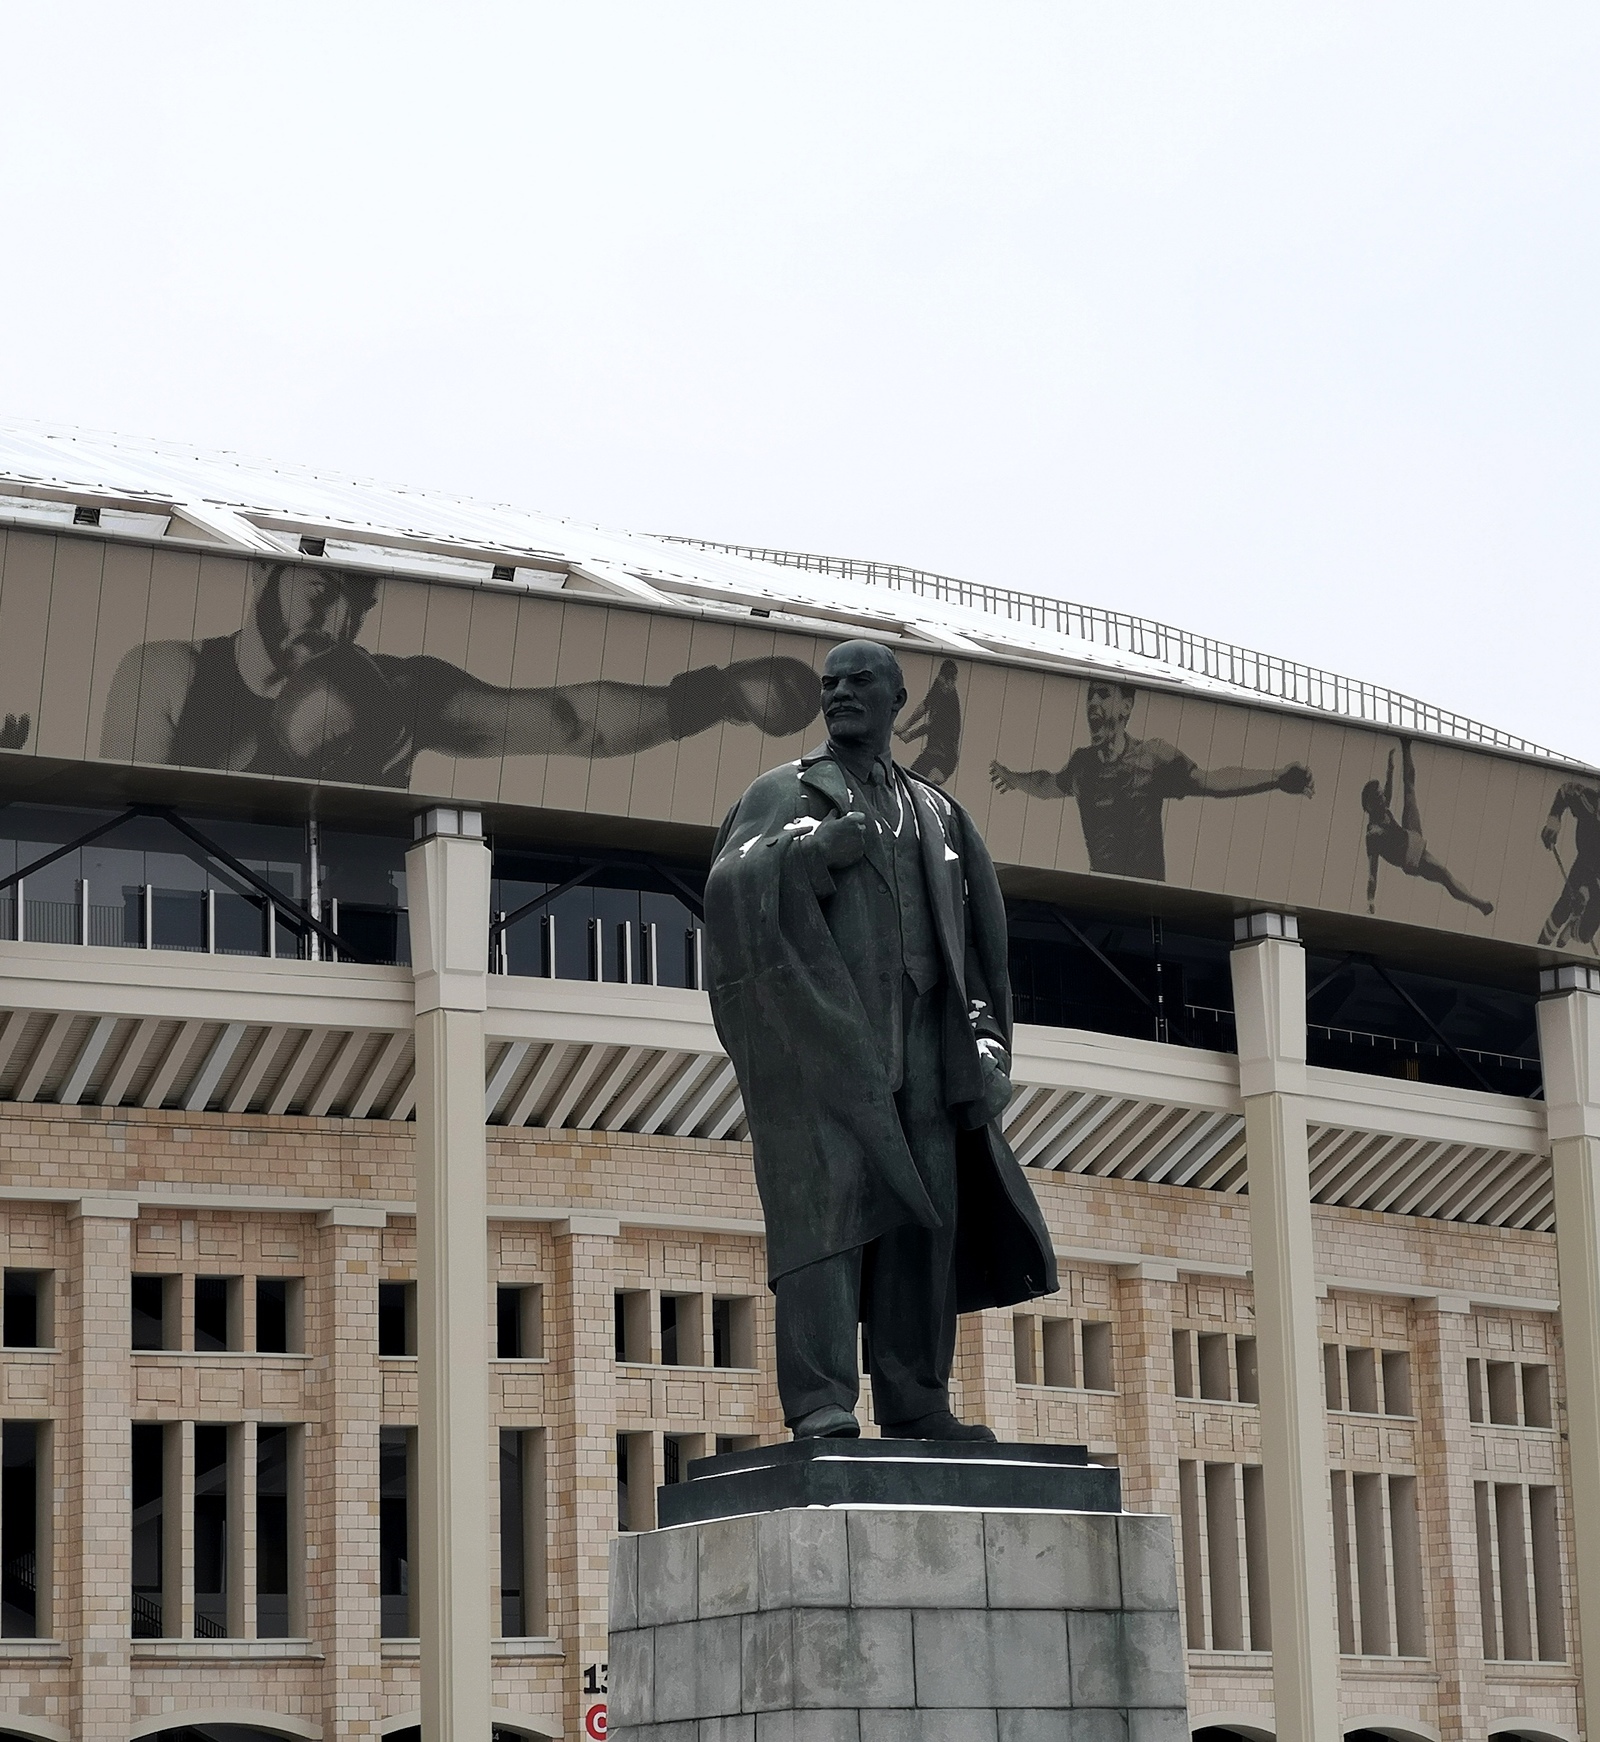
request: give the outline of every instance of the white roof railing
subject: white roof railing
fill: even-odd
[[[938,600],[1151,661],[1277,701],[1392,728],[1398,732],[1431,734],[1481,746],[1581,766],[1577,759],[1399,691],[1127,613],[883,562],[726,543],[672,535],[654,535],[675,543],[820,573]]]

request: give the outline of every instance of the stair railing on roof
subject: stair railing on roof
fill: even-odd
[[[1194,633],[1144,617],[888,563],[726,543],[674,535],[657,535],[670,542],[830,575],[939,600],[1151,660],[1269,698],[1410,733],[1423,733],[1574,765],[1577,759],[1396,690]]]

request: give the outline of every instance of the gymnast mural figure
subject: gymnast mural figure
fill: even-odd
[[[909,771],[941,787],[955,771],[959,760],[962,729],[961,701],[956,686],[958,667],[954,660],[945,659],[923,699],[894,733],[901,742],[922,741],[923,747]]]
[[[1455,900],[1474,907],[1487,916],[1493,912],[1493,903],[1471,894],[1427,848],[1416,793],[1416,774],[1410,739],[1399,739],[1403,790],[1402,817],[1397,821],[1392,810],[1396,752],[1390,750],[1384,784],[1370,779],[1363,788],[1360,801],[1367,818],[1365,842],[1369,865],[1367,889],[1368,912],[1375,914],[1380,861],[1390,863],[1408,875],[1440,884]]]

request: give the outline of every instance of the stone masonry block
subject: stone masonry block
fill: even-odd
[[[630,1533],[616,1539],[611,1551],[609,1597],[609,1627],[612,1632],[629,1631],[638,1625],[637,1612],[638,1536]]]
[[[1068,1618],[1072,1670],[1072,1703],[1078,1706],[1181,1707],[1185,1699],[1185,1667],[1176,1613],[1148,1612],[1073,1612]]]
[[[793,1609],[762,1611],[741,1617],[741,1706],[745,1712],[760,1712],[792,1707],[794,1699]]]
[[[989,1710],[916,1708],[869,1711],[861,1713],[861,1742],[998,1742],[995,1713]]]
[[[1033,1710],[1002,1711],[998,1714],[999,1742],[1127,1742],[1126,1723],[1122,1712],[1109,1710]]]
[[[658,1722],[738,1714],[740,1707],[740,1617],[721,1618],[662,1626],[656,1629],[655,1664],[655,1714]]]
[[[756,1517],[748,1515],[706,1523],[693,1533],[698,1539],[698,1615],[703,1618],[752,1612],[757,1608],[757,1562]]]
[[[1160,1710],[1142,1709],[1131,1711],[1127,1714],[1128,1742],[1190,1742],[1191,1731],[1186,1708]]]
[[[1065,1707],[1071,1704],[1066,1617],[1058,1610],[928,1610],[914,1613],[917,1704],[932,1707]]]
[[[1120,1600],[1117,1523],[1115,1514],[986,1513],[983,1517],[989,1603],[998,1608],[1116,1609]]]
[[[643,1533],[638,1540],[638,1622],[643,1627],[692,1621],[697,1618],[698,1567],[697,1562],[697,1532],[689,1529],[669,1529]]]
[[[1121,1567],[1122,1606],[1131,1610],[1175,1610],[1178,1605],[1172,1523],[1164,1514],[1123,1515],[1116,1519]]]
[[[816,1508],[764,1514],[758,1516],[758,1592],[760,1607],[848,1607],[850,1600],[845,1513]]]
[[[907,1610],[798,1610],[794,1616],[794,1693],[796,1707],[846,1706],[853,1708],[915,1705],[911,1616]]]
[[[613,1632],[610,1637],[609,1684],[613,1691],[609,1697],[608,1716],[612,1727],[648,1725],[654,1722],[654,1630],[644,1629],[639,1631]]]
[[[802,1710],[762,1713],[757,1716],[756,1742],[859,1742],[858,1713],[854,1710]]]
[[[702,1719],[699,1724],[697,1742],[755,1742],[755,1718],[751,1713],[735,1716]]]
[[[982,1514],[971,1512],[901,1510],[853,1510],[847,1515],[851,1604],[856,1607],[915,1608],[931,1607],[982,1608],[986,1601]]]

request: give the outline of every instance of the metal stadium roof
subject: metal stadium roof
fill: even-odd
[[[879,634],[954,653],[1005,658],[1272,704],[1569,764],[1577,760],[1400,692],[1120,612],[879,562],[660,535],[616,533],[542,513],[162,441],[40,424],[0,424],[0,524],[95,525],[103,536],[190,543],[278,557],[298,554],[469,583],[596,593],[680,613],[770,617],[776,624]]]

